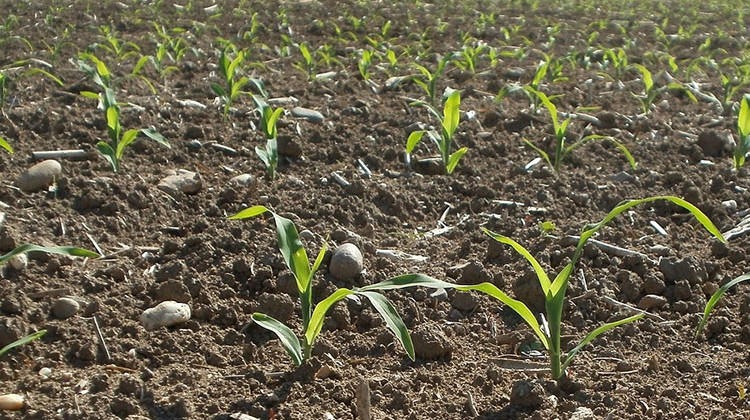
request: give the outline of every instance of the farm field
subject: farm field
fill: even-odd
[[[24,244],[79,247],[78,256],[34,251],[0,263],[0,348],[43,329],[42,337],[0,353],[0,395],[16,394],[24,400],[19,410],[0,410],[0,419],[638,419],[750,419],[750,286],[741,282],[727,290],[697,335],[708,300],[726,283],[747,273],[750,247],[750,176],[744,162],[750,143],[750,21],[750,8],[742,1],[397,1],[124,1],[119,2],[0,0],[0,101],[0,256]],[[162,325],[150,311],[165,301],[179,309]]]

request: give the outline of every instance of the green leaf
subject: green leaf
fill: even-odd
[[[107,122],[108,128],[111,132],[117,132],[120,126],[119,121],[119,113],[116,107],[109,107],[106,111]]]
[[[716,291],[711,297],[707,303],[701,320],[695,332],[695,336],[697,337],[704,327],[708,319],[711,312],[715,306],[728,289],[741,282],[745,281],[750,280],[750,273],[739,276],[728,282]]]
[[[483,232],[492,238],[501,243],[509,245],[529,262],[537,276],[540,285],[545,296],[549,295],[551,284],[548,276],[539,263],[530,252],[521,245],[512,239],[506,236],[500,235],[485,228],[481,228]]]
[[[444,105],[442,123],[443,128],[449,139],[453,137],[459,123],[460,113],[460,91],[455,90],[447,99]]]
[[[1,256],[0,257],[0,265],[4,264],[7,260],[16,255],[35,251],[81,257],[93,258],[97,258],[101,255],[81,248],[73,247],[61,247],[55,246],[49,247],[30,244],[25,244],[17,247],[11,251]]]
[[[47,333],[47,330],[41,330],[37,332],[29,335],[28,335],[17,340],[3,347],[0,351],[0,356],[1,356],[10,350],[16,347],[23,345],[40,338]]]
[[[222,86],[217,83],[213,83],[212,82],[211,87],[215,94],[220,97],[228,97],[227,93],[226,92]]]
[[[532,142],[525,138],[522,138],[522,140],[526,145],[530,147],[538,153],[545,161],[548,165],[548,166],[553,167],[553,165],[547,153],[532,143]]]
[[[64,85],[62,81],[57,77],[50,73],[44,70],[37,68],[33,68],[24,73],[24,75],[28,76],[38,74],[40,74],[50,79],[60,86]]]
[[[449,159],[446,165],[446,170],[448,174],[452,173],[462,157],[468,151],[468,147],[463,147],[455,152],[449,156]]]
[[[114,150],[107,142],[99,141],[96,146],[98,150],[105,158],[110,164],[114,172],[118,172],[119,168],[119,163]]]
[[[647,93],[651,91],[654,85],[651,72],[643,66],[639,64],[633,64],[633,66],[641,72],[644,86]]]
[[[637,170],[637,163],[625,145],[611,137],[608,137],[609,140],[624,154],[630,165],[633,170]]]
[[[2,148],[6,150],[9,154],[13,154],[15,152],[14,151],[10,144],[1,136],[0,137],[0,148]]]
[[[132,75],[136,75],[139,74],[142,69],[149,60],[153,59],[153,57],[149,55],[144,55],[146,56],[142,56],[136,64],[131,72]]]
[[[295,366],[300,366],[304,360],[301,346],[299,340],[293,331],[288,327],[274,318],[261,313],[253,313],[252,318],[258,325],[274,333],[279,339],[283,347],[292,359]]]
[[[406,326],[396,310],[387,298],[381,294],[372,291],[368,292],[362,292],[358,293],[368,298],[378,312],[399,341],[413,362],[415,359],[415,353],[413,344],[408,330]]]
[[[115,156],[117,160],[121,159],[125,149],[127,147],[137,138],[139,131],[134,129],[126,131],[123,135],[121,139],[118,143],[115,152]]]
[[[265,149],[258,146],[257,147],[256,145],[255,150],[256,153],[263,162],[266,167],[270,166],[271,162],[270,163],[270,158],[266,150]]]
[[[316,305],[305,332],[305,340],[308,346],[312,346],[322,329],[325,316],[327,312],[334,304],[350,295],[354,294],[355,292],[349,289],[343,288],[339,288],[325,299]]]
[[[94,92],[88,91],[82,91],[78,93],[85,98],[101,100],[101,98],[100,94]]]
[[[412,153],[414,148],[421,140],[426,131],[424,130],[419,130],[417,131],[413,131],[409,136],[407,140],[405,152],[408,154]]]
[[[487,282],[474,285],[459,285],[435,279],[431,277],[421,274],[406,274],[360,288],[356,289],[357,293],[369,291],[374,291],[398,289],[417,286],[422,287],[449,289],[453,288],[457,290],[466,291],[475,290],[489,295],[496,298],[516,312],[531,328],[546,348],[549,348],[549,340],[542,330],[538,322],[529,308],[522,302],[511,298],[492,284]]]
[[[567,353],[566,358],[561,367],[561,371],[565,371],[574,358],[580,350],[594,339],[601,334],[621,325],[639,320],[645,315],[643,314],[639,314],[627,318],[602,325],[589,333],[577,346]]]
[[[271,211],[264,206],[260,205],[256,205],[245,209],[227,218],[231,220],[236,220],[254,217]]]
[[[739,141],[744,141],[750,134],[750,97],[744,96],[742,99],[740,106],[740,110],[738,116],[738,127],[741,139]]]
[[[138,131],[150,139],[167,148],[171,148],[169,143],[166,138],[165,138],[153,128],[146,129],[142,129]]]

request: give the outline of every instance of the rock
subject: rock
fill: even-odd
[[[416,172],[425,175],[441,175],[445,174],[445,169],[440,158],[426,158],[412,161],[414,170]]]
[[[159,285],[156,291],[156,295],[157,299],[165,301],[175,301],[181,303],[188,303],[191,299],[191,295],[189,289],[181,280],[171,279],[159,284]]]
[[[255,187],[257,183],[256,178],[250,174],[241,174],[229,179],[229,183],[234,185],[241,186]]]
[[[594,419],[595,417],[593,412],[590,408],[586,407],[578,407],[571,415],[568,420],[585,420]]]
[[[485,269],[482,263],[474,261],[464,266],[461,272],[461,274],[458,280],[459,284],[469,285],[478,284],[483,282],[487,282],[491,280],[491,276]]]
[[[17,254],[7,260],[8,265],[13,269],[19,271],[26,269],[28,265],[28,257],[26,253],[20,253],[22,254]]]
[[[296,118],[305,119],[309,121],[319,123],[323,122],[325,118],[320,112],[306,108],[300,107],[294,107],[291,111],[291,115]]]
[[[683,280],[676,282],[673,291],[673,296],[675,300],[683,300],[687,301],[691,298],[692,292],[690,284],[687,280]]]
[[[58,299],[53,303],[52,308],[52,312],[55,317],[59,319],[65,319],[69,318],[73,316],[78,312],[80,308],[80,304],[75,300],[68,297],[63,297]]]
[[[541,406],[545,400],[545,391],[541,384],[535,381],[520,380],[513,383],[511,390],[510,403],[517,406],[527,408],[536,408]]]
[[[17,411],[22,409],[25,405],[23,396],[16,394],[7,394],[3,395],[0,395],[0,411]]]
[[[140,321],[144,328],[148,330],[154,330],[161,327],[170,326],[185,322],[189,320],[191,316],[191,312],[190,307],[186,304],[173,301],[165,301],[152,308],[145,310],[140,317]]]
[[[649,294],[642,297],[638,303],[637,306],[642,309],[647,311],[652,309],[656,309],[661,307],[667,303],[667,299],[662,296],[651,294]]]
[[[659,263],[659,268],[667,282],[674,282],[685,279],[691,284],[700,283],[707,280],[707,274],[702,264],[693,257],[689,257],[679,260],[673,256],[669,258],[662,258]]]
[[[157,187],[161,190],[171,195],[175,195],[179,192],[186,194],[193,194],[199,191],[202,187],[202,183],[200,175],[198,173],[181,169],[175,173],[164,178],[159,182]]]
[[[357,246],[351,243],[346,243],[339,246],[334,250],[329,266],[329,273],[338,280],[350,280],[360,275],[363,269],[363,257],[361,252]]]
[[[443,331],[439,326],[430,324],[419,324],[412,332],[412,339],[416,356],[425,359],[437,359],[452,353],[453,347],[451,343]]]
[[[263,293],[258,298],[258,306],[257,311],[274,318],[282,322],[288,321],[291,317],[295,309],[293,300],[288,294],[279,294]]]
[[[636,177],[624,171],[619,172],[619,173],[611,175],[609,178],[612,181],[620,183],[627,182],[631,182],[636,180]]]
[[[52,184],[62,175],[62,166],[57,160],[46,160],[32,166],[17,179],[16,184],[19,188],[25,192],[32,192],[45,189]]]
[[[202,128],[196,125],[191,124],[187,126],[185,131],[184,138],[189,140],[194,139],[199,139],[204,137],[204,133]]]
[[[515,67],[513,68],[507,68],[507,69],[503,71],[503,76],[509,79],[518,80],[524,75],[525,71],[523,68],[519,68]]]
[[[202,148],[202,143],[198,140],[191,140],[186,143],[187,148],[191,150],[197,150]]]
[[[300,158],[303,153],[301,145],[295,140],[291,136],[282,135],[277,138],[277,146],[279,155],[288,157],[293,158]]]
[[[451,301],[452,306],[457,309],[461,311],[468,312],[473,310],[478,306],[478,301],[476,297],[473,293],[469,292],[458,291],[454,295]]]
[[[717,157],[722,156],[732,148],[728,138],[725,134],[715,130],[704,130],[698,134],[697,144],[706,156]]]

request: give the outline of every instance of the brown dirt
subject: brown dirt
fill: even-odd
[[[624,72],[620,89],[596,67],[597,54],[585,42],[594,29],[602,46],[617,47],[633,38],[628,57],[651,68],[656,78],[668,65],[649,52],[668,51],[684,69],[672,75],[722,97],[717,70],[684,73],[707,35],[720,26],[727,34],[708,49],[717,61],[747,53],[748,23],[710,2],[670,2],[586,10],[584,5],[536,10],[525,0],[502,8],[493,2],[382,3],[294,2],[220,2],[218,14],[205,13],[203,2],[192,2],[194,10],[180,11],[168,4],[151,8],[66,1],[59,9],[44,2],[0,2],[14,17],[0,33],[0,67],[28,57],[48,61],[65,83],[62,88],[38,76],[18,79],[12,86],[0,131],[16,150],[15,155],[0,153],[1,252],[25,242],[93,247],[94,240],[109,257],[94,261],[34,254],[26,271],[4,268],[0,284],[0,346],[31,332],[47,328],[47,336],[0,358],[0,393],[22,393],[28,404],[20,413],[0,412],[2,419],[210,418],[313,419],[355,419],[355,390],[368,381],[374,419],[504,419],[508,418],[741,419],[750,417],[747,401],[738,399],[738,387],[749,386],[750,302],[743,284],[726,295],[701,338],[691,336],[708,297],[719,285],[747,271],[748,237],[741,236],[722,246],[676,207],[659,203],[615,220],[597,239],[646,254],[648,258],[614,256],[589,245],[570,286],[562,332],[570,343],[602,323],[631,313],[610,300],[636,305],[645,294],[663,295],[667,302],[648,319],[608,332],[583,350],[570,369],[571,380],[557,385],[546,373],[504,369],[500,357],[538,362],[533,335],[510,310],[486,296],[413,290],[387,293],[414,334],[445,336],[449,345],[438,358],[409,360],[368,302],[346,301],[333,310],[308,365],[295,369],[275,338],[249,321],[258,308],[290,316],[289,324],[299,330],[298,305],[288,295],[290,275],[277,248],[272,224],[260,220],[230,221],[226,217],[252,204],[264,204],[294,220],[312,254],[329,235],[332,246],[350,240],[363,249],[365,273],[353,282],[336,281],[322,268],[313,293],[320,300],[337,287],[362,285],[413,271],[467,284],[488,280],[539,310],[541,294],[526,262],[479,231],[481,226],[511,237],[528,247],[551,273],[562,268],[573,251],[566,237],[599,220],[622,199],[667,194],[682,196],[702,209],[723,232],[740,222],[750,206],[748,173],[731,170],[731,151],[702,149],[695,138],[705,130],[718,135],[735,132],[735,115],[675,93],[665,93],[644,118],[634,94],[642,89],[636,72]],[[639,164],[635,171],[611,144],[593,142],[571,154],[557,174],[541,163],[527,172],[522,168],[537,155],[520,141],[551,139],[548,115],[532,115],[525,96],[509,96],[500,106],[492,101],[497,90],[514,81],[507,69],[525,69],[519,81],[528,83],[542,54],[532,51],[522,58],[505,57],[493,68],[485,56],[474,76],[451,65],[438,86],[463,89],[461,110],[477,112],[476,120],[462,119],[456,141],[470,150],[453,175],[403,175],[402,150],[413,123],[437,124],[425,111],[409,106],[406,98],[424,96],[417,84],[375,92],[359,77],[354,52],[391,20],[387,43],[404,52],[395,75],[413,74],[408,63],[421,53],[420,62],[434,69],[434,54],[460,50],[464,33],[500,47],[504,28],[521,27],[506,43],[521,47],[526,40],[556,57],[591,58],[590,69],[563,60],[563,80],[542,86],[564,111],[586,106],[610,125],[592,130],[625,143]],[[53,190],[24,194],[12,184],[33,162],[32,151],[81,148],[89,151],[107,134],[100,113],[78,92],[96,88],[69,59],[88,48],[107,61],[119,80],[118,98],[144,108],[124,111],[124,128],[154,126],[171,141],[171,151],[140,139],[125,154],[122,173],[113,174],[101,156],[62,161],[64,173]],[[249,50],[246,74],[264,79],[270,97],[296,97],[300,106],[318,110],[327,118],[318,124],[283,115],[278,133],[301,147],[302,155],[285,159],[276,181],[267,181],[253,147],[263,143],[251,101],[243,97],[225,123],[209,85],[219,77],[216,65],[219,36]],[[111,25],[120,38],[153,52],[152,19],[170,28],[181,27],[191,49],[163,84],[150,68],[146,74],[156,82],[157,96],[129,73],[138,58],[118,58],[100,48],[99,25]],[[306,41],[312,50],[328,42],[342,66],[321,64],[317,72],[336,71],[333,81],[310,81],[293,66],[301,57],[293,46],[291,57],[279,57],[273,48],[280,46],[279,12],[286,10],[294,42]],[[140,312],[170,298],[191,304],[193,319],[177,326],[147,332],[139,323]],[[198,171],[203,187],[196,194],[171,196],[156,188],[168,169]],[[83,303],[78,315],[62,321],[51,314],[52,304],[61,296],[71,296]],[[663,44],[653,31],[669,15],[668,35],[697,22],[696,34]],[[375,253],[382,248],[428,257],[427,261],[391,260]],[[255,40],[242,39],[255,10],[261,25]],[[228,179],[246,172],[257,178],[252,186],[232,186]],[[111,357],[108,361],[93,329],[96,316]],[[496,23],[479,28],[479,13],[496,13]],[[423,159],[436,151],[426,140],[414,154]],[[553,45],[542,45],[557,22],[562,28]],[[335,41],[335,24],[358,40]],[[539,225],[548,220],[557,226],[552,236],[542,235]],[[381,87],[389,74],[374,68],[373,80]],[[204,110],[179,105],[186,98],[203,103]],[[370,179],[357,170],[358,158],[373,172]],[[661,237],[649,224],[653,219],[669,232]],[[360,30],[346,16],[367,16]],[[439,226],[453,228],[438,236],[424,235]],[[351,184],[344,188],[332,178],[335,171]],[[572,132],[585,132],[585,123],[574,121]],[[230,146],[236,153],[222,152],[211,144]],[[24,36],[34,51],[10,36]],[[606,27],[595,26],[599,18],[612,19]]]

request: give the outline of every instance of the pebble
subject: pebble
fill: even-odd
[[[720,157],[732,148],[727,136],[716,130],[704,130],[699,133],[697,141],[697,145],[701,148],[704,154],[711,157]]]
[[[611,181],[618,182],[631,182],[636,180],[637,178],[630,174],[624,171],[621,171],[620,173],[614,174],[609,177]]]
[[[23,396],[16,394],[7,394],[3,395],[0,395],[0,411],[17,411],[22,409],[25,405]]]
[[[202,148],[202,143],[198,140],[191,140],[187,142],[187,148],[191,150],[197,150],[201,148]]]
[[[255,177],[250,174],[240,174],[230,179],[228,183],[240,186],[248,186],[253,187],[256,185],[256,181]]]
[[[461,311],[468,312],[473,310],[478,306],[478,301],[475,295],[470,292],[466,292],[460,291],[455,293],[451,302],[452,306],[457,309]]]
[[[419,324],[412,333],[412,339],[416,356],[425,359],[436,359],[452,353],[453,347],[451,343],[443,331],[439,326],[428,324]]]
[[[361,252],[357,246],[350,243],[339,245],[334,251],[329,266],[329,273],[338,280],[350,280],[360,275],[363,269],[363,257]]]
[[[66,297],[62,297],[55,301],[52,307],[52,312],[55,317],[59,319],[65,319],[69,318],[73,316],[78,312],[80,308],[80,304],[75,300],[71,298]]]
[[[15,270],[20,271],[25,269],[28,265],[28,256],[24,253],[20,253],[22,254],[17,254],[10,258],[8,261],[9,266]]]
[[[277,146],[279,155],[288,157],[293,158],[300,158],[303,153],[302,148],[299,142],[289,136],[282,135],[277,138]]]
[[[311,109],[300,107],[296,107],[291,110],[291,114],[293,117],[305,119],[309,121],[319,123],[324,121],[324,116],[319,112]]]
[[[512,384],[510,399],[510,403],[519,407],[534,408],[541,406],[545,400],[545,391],[541,384],[535,381],[519,380]]]
[[[593,412],[590,408],[586,407],[578,407],[571,415],[568,420],[583,420],[594,419],[595,417]]]
[[[642,297],[638,303],[637,306],[642,309],[646,310],[650,310],[655,308],[659,308],[667,303],[667,299],[662,296],[651,294],[649,294]]]
[[[140,321],[144,328],[148,330],[154,330],[161,327],[170,326],[185,322],[189,320],[191,316],[191,311],[189,305],[172,301],[165,301],[152,308],[145,310],[140,317]]]
[[[440,158],[425,158],[423,159],[415,160],[413,163],[415,172],[425,175],[441,175],[445,174],[445,169]]]
[[[187,194],[193,194],[199,191],[202,187],[202,183],[200,175],[195,172],[180,169],[172,174],[162,179],[158,184],[159,189],[171,195],[177,194],[179,192]]]
[[[32,166],[17,179],[16,184],[19,188],[25,192],[32,192],[45,189],[61,176],[62,172],[62,166],[57,160],[46,160]]]

